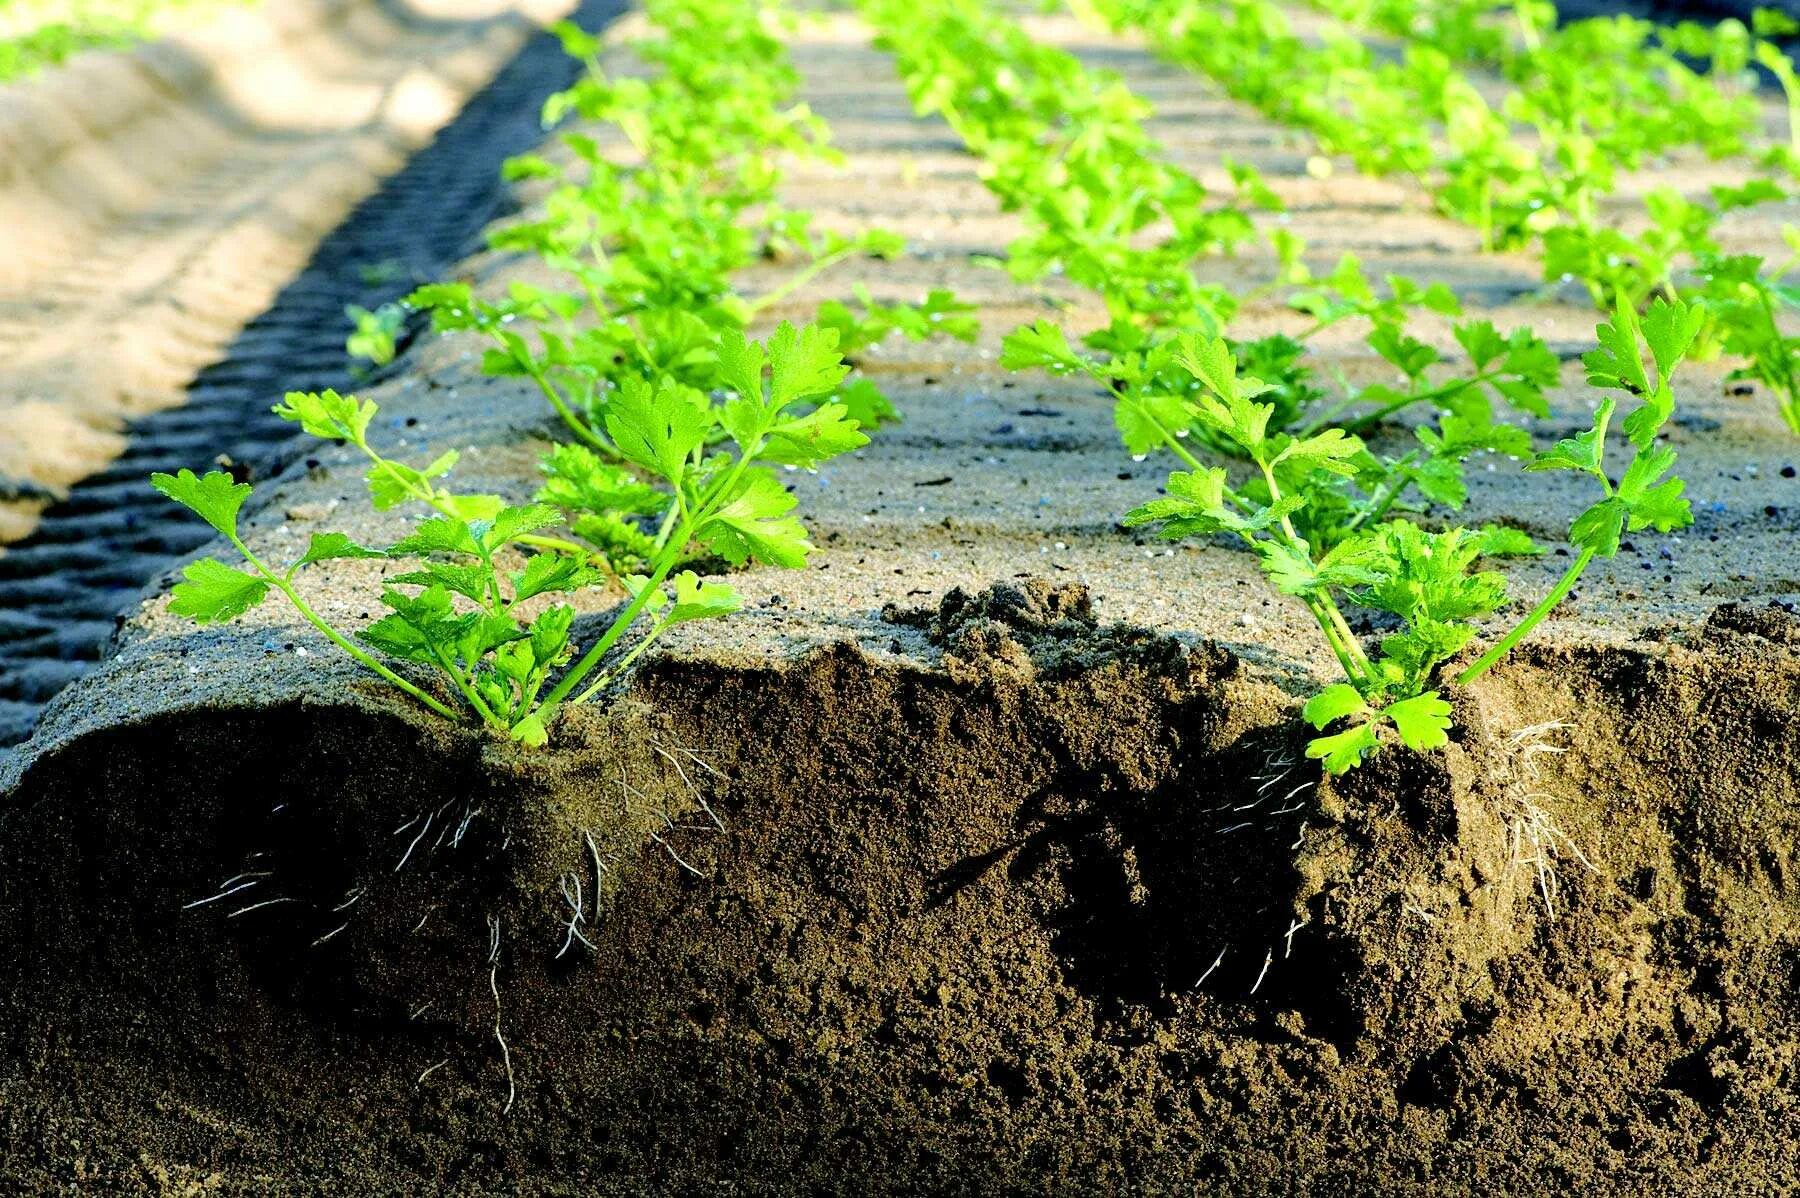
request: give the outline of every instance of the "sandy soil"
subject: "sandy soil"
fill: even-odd
[[[184,386],[303,264],[320,237],[445,122],[517,49],[530,24],[568,11],[562,0],[415,0],[389,5],[360,0],[302,0],[227,12],[199,28],[125,54],[92,53],[44,76],[0,90],[0,332],[0,545],[25,536],[48,497],[103,466],[123,448],[129,418],[180,402]]]
[[[1800,958],[1800,805],[1797,446],[1766,396],[1730,394],[1714,366],[1687,375],[1676,433],[1698,520],[1681,538],[1647,538],[1595,572],[1519,658],[1458,699],[1459,742],[1429,760],[1392,752],[1340,785],[1295,766],[1294,706],[1330,664],[1239,552],[1142,542],[1116,527],[1167,467],[1123,455],[1102,395],[995,369],[1000,335],[1058,303],[1097,321],[1090,300],[1061,288],[1021,289],[973,262],[1014,235],[945,128],[913,120],[887,65],[850,21],[809,26],[796,54],[850,161],[844,172],[796,171],[789,194],[828,222],[895,226],[914,246],[899,263],[854,269],[882,297],[949,285],[984,308],[980,345],[885,345],[865,362],[906,416],[856,457],[791,481],[820,550],[814,570],[741,574],[746,613],[683,632],[608,710],[577,714],[554,752],[533,756],[418,717],[272,605],[225,631],[184,628],[153,589],[104,668],[57,699],[34,741],[0,765],[0,931],[28,963],[0,1020],[20,1069],[0,1078],[5,1140],[20,1146],[49,1128],[67,1148],[8,1150],[0,1170],[39,1185],[101,1178],[122,1188],[592,1192],[1581,1192],[1778,1193],[1797,1185],[1794,969]],[[1572,358],[1591,344],[1592,312],[1537,297],[1532,260],[1475,257],[1472,238],[1396,183],[1306,175],[1307,146],[1127,44],[1048,20],[1033,29],[1124,75],[1158,105],[1157,134],[1209,179],[1227,152],[1265,168],[1322,264],[1351,248],[1372,268],[1449,281],[1499,326],[1531,323],[1572,359],[1544,438],[1579,426],[1591,405]],[[536,399],[473,374],[469,345],[429,344],[379,397],[391,446],[422,458],[456,446],[461,485],[525,495],[549,425]],[[279,558],[324,526],[379,540],[406,521],[369,512],[347,454],[302,444],[252,517],[252,540]],[[1474,519],[1507,517],[1554,541],[1580,497],[1499,461],[1477,473]],[[557,888],[592,855],[607,894],[592,951],[555,959],[567,914]],[[265,916],[179,910],[235,873],[267,867],[288,902]],[[368,614],[382,566],[347,562],[312,583],[322,612],[349,624]],[[1540,593],[1560,566],[1555,557],[1509,571],[1522,600]],[[1270,264],[1253,256],[1205,269],[1240,285],[1266,278]],[[1379,370],[1348,338],[1324,350],[1348,374]],[[1788,206],[1734,231],[1769,250]],[[492,287],[528,268],[490,256],[468,270]],[[847,290],[849,274],[823,280],[773,318]],[[1244,328],[1281,328],[1291,317],[1268,306],[1248,310]],[[1676,162],[1656,178],[1697,184],[1714,168]],[[363,914],[321,943],[352,891]]]

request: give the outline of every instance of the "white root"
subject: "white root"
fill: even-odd
[[[495,1006],[494,1034],[502,1052],[505,1071],[508,1083],[508,1095],[502,1113],[509,1113],[516,1099],[516,1082],[509,1047],[503,1033],[501,1001],[497,983],[497,976],[501,945],[501,923],[498,915],[490,916],[491,940],[489,961],[490,965],[490,986]]]
[[[1291,957],[1292,943],[1295,933],[1307,925],[1311,920],[1299,920],[1291,923],[1285,935],[1284,959]]]
[[[560,881],[563,896],[572,911],[566,927],[564,943],[555,955],[558,960],[565,955],[574,942],[578,940],[592,951],[595,947],[580,930],[580,926],[585,920],[585,909],[581,879],[577,874],[571,872],[563,875]]]
[[[288,897],[279,897],[245,907],[230,913],[226,918],[235,918],[253,911],[272,906],[281,904],[299,902],[299,899]]]
[[[1249,993],[1253,996],[1266,978],[1273,961],[1273,952],[1271,948],[1266,956],[1261,970]]]
[[[405,865],[420,842],[429,831],[435,812],[426,815],[424,826],[409,845],[405,853],[395,867],[394,872],[398,873]]]

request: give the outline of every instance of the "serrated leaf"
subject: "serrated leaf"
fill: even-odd
[[[1507,351],[1507,343],[1492,322],[1485,320],[1476,320],[1457,324],[1453,330],[1454,337],[1463,348],[1478,371],[1485,369],[1488,364],[1501,357]]]
[[[483,547],[492,552],[515,541],[518,537],[561,522],[560,514],[552,507],[540,503],[505,507],[489,520],[473,525],[471,531],[477,534]]]
[[[1388,705],[1382,714],[1393,722],[1403,743],[1416,751],[1429,751],[1443,747],[1448,741],[1451,707],[1434,690]]]
[[[1303,440],[1290,441],[1270,462],[1271,466],[1283,463],[1300,470],[1321,469],[1345,476],[1355,475],[1356,469],[1348,462],[1363,451],[1363,441],[1334,426]]]
[[[782,420],[769,430],[764,448],[758,458],[778,464],[810,468],[821,462],[867,445],[870,441],[853,420],[847,419],[847,410],[842,404],[832,403],[821,406],[803,416]]]
[[[1339,683],[1325,688],[1306,703],[1302,712],[1303,718],[1315,729],[1322,730],[1338,719],[1367,710],[1367,705],[1355,687],[1347,683]]]
[[[673,578],[674,600],[666,615],[662,617],[663,622],[670,625],[718,617],[738,611],[742,606],[741,596],[728,584],[704,580],[692,571],[684,571]]]
[[[1608,396],[1596,409],[1593,426],[1574,437],[1561,439],[1549,450],[1541,452],[1524,468],[1528,471],[1555,469],[1570,469],[1592,474],[1602,474],[1605,434],[1617,402]]]
[[[1692,523],[1691,504],[1682,497],[1686,484],[1679,478],[1662,479],[1676,465],[1676,451],[1665,446],[1639,452],[1627,468],[1619,483],[1617,495],[1629,511],[1629,527],[1633,532],[1649,526],[1665,533]]]
[[[1687,353],[1705,322],[1708,313],[1702,306],[1658,299],[1642,320],[1642,336],[1650,348],[1658,371],[1658,384],[1664,383]]]
[[[191,470],[183,468],[176,476],[158,472],[150,476],[151,486],[165,496],[193,511],[217,531],[231,538],[236,538],[239,512],[253,490],[249,484],[236,483],[229,474],[217,470],[198,478]]]
[[[397,585],[411,585],[423,587],[440,587],[479,602],[486,602],[491,573],[481,564],[463,564],[435,561],[426,563],[418,569],[391,576],[388,581]]]
[[[627,460],[672,483],[678,483],[686,472],[691,453],[703,443],[712,418],[702,395],[667,378],[655,391],[646,381],[631,377],[613,394],[606,407],[605,425],[615,445]]]
[[[602,515],[616,513],[650,515],[661,514],[669,504],[668,496],[643,482],[628,469],[603,461],[594,451],[583,445],[569,443],[555,446],[540,464],[547,481],[536,497],[565,510]]]
[[[269,583],[261,578],[230,567],[212,558],[200,558],[183,569],[184,581],[173,588],[169,610],[173,614],[190,618],[200,625],[223,623],[237,617],[261,603],[269,592]]]
[[[864,430],[875,429],[885,424],[900,422],[900,416],[892,403],[876,384],[865,378],[853,378],[846,381],[837,391],[833,401],[844,408],[846,417]]]
[[[1584,549],[1590,549],[1603,558],[1611,558],[1617,553],[1628,510],[1624,502],[1615,495],[1591,506],[1571,522],[1569,537],[1571,544]]]
[[[1373,725],[1365,723],[1332,735],[1313,738],[1307,745],[1306,756],[1310,759],[1322,759],[1325,770],[1332,775],[1342,774],[1357,766],[1380,746]]]
[[[1614,321],[1600,324],[1596,330],[1598,348],[1583,355],[1582,359],[1590,385],[1620,389],[1639,396],[1648,395],[1653,388],[1642,362],[1637,333],[1637,316],[1622,294],[1616,304]]]
[[[329,532],[312,534],[306,552],[295,564],[296,568],[327,560],[338,559],[358,559],[379,558],[387,556],[381,551],[360,545],[341,532]]]
[[[762,563],[790,568],[803,567],[811,547],[798,520],[789,515],[797,501],[783,487],[776,476],[762,469],[748,470],[725,505],[695,533],[697,540],[736,566],[752,558]]]
[[[440,516],[421,521],[411,534],[390,546],[388,552],[393,555],[443,553],[473,555],[479,553],[475,538],[469,523],[452,517]]]
[[[1489,557],[1508,557],[1537,556],[1543,554],[1543,549],[1525,531],[1497,525],[1486,525],[1476,532],[1477,541],[1481,555]]]
[[[1071,346],[1063,329],[1048,320],[1040,320],[1030,325],[1021,327],[1006,335],[1002,343],[1001,366],[1007,370],[1043,369],[1053,374],[1064,375],[1086,372],[1086,362]]]
[[[575,611],[569,605],[558,605],[547,608],[531,624],[529,630],[529,643],[535,663],[540,667],[547,667],[554,664],[566,654]]]
[[[367,430],[379,407],[372,401],[359,401],[353,396],[343,396],[332,389],[317,393],[291,392],[271,410],[282,419],[299,424],[307,434],[326,440],[345,440],[361,444],[366,438]]]
[[[770,371],[769,406],[776,411],[796,402],[831,395],[850,372],[837,348],[836,331],[813,325],[798,328],[785,320],[768,339],[767,350]]]
[[[561,553],[538,553],[531,557],[522,571],[513,572],[512,579],[516,601],[522,601],[543,593],[574,591],[593,584],[600,576],[575,558]]]

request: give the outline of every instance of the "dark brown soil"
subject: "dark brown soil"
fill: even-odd
[[[0,1177],[11,1192],[292,1193],[1785,1193],[1800,1185],[1800,872],[1800,620],[1782,609],[1726,606],[1692,632],[1627,648],[1530,650],[1459,702],[1460,740],[1435,757],[1389,749],[1341,785],[1297,761],[1292,700],[1222,649],[1094,623],[1081,590],[1030,582],[887,617],[912,658],[838,647],[769,669],[666,657],[614,711],[563,733],[561,750],[533,757],[367,699],[165,715],[71,739],[30,762],[0,812],[0,941],[12,961],[0,1014]],[[582,877],[587,939],[565,952],[563,875]],[[1552,918],[1529,856],[1534,842],[1558,848]],[[264,874],[253,888],[186,910],[241,873]],[[608,878],[601,916],[591,920],[595,854]],[[496,988],[516,1100],[495,1033]]]

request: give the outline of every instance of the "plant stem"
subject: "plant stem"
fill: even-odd
[[[669,625],[664,621],[660,621],[616,663],[610,668],[602,672],[594,682],[571,701],[577,705],[587,702],[610,682],[628,668],[661,634]]]
[[[271,569],[249,550],[239,537],[230,534],[229,539],[250,564],[268,581],[282,592],[302,617],[352,658],[399,689],[417,699],[439,714],[454,721],[459,719],[459,713],[381,663],[332,627],[305,602],[287,579]]]
[[[1492,667],[1554,608],[1567,595],[1596,554],[1592,547],[1583,550],[1548,594],[1515,628],[1486,652],[1457,678],[1458,685],[1467,685]]]
[[[755,300],[746,303],[745,310],[752,318],[788,297],[822,273],[858,252],[859,247],[852,245],[818,258],[772,290]]]
[[[665,552],[654,572],[599,640],[563,677],[539,705],[540,709],[553,707],[561,702],[604,657],[659,590],[676,563],[678,551]]]
[[[530,376],[557,413],[578,439],[608,461],[616,462],[621,460],[617,450],[576,415],[561,395],[549,381],[542,370],[534,364],[527,370]]]

